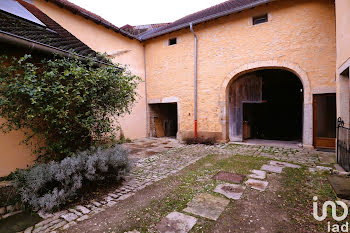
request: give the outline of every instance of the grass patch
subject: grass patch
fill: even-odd
[[[259,169],[267,160],[266,158],[258,157],[253,157],[234,155],[228,158],[223,158],[219,155],[208,155],[208,156],[198,161],[194,164],[186,168],[178,175],[169,177],[162,182],[166,183],[170,183],[171,179],[180,180],[180,184],[172,192],[162,199],[153,201],[148,207],[138,212],[129,212],[128,217],[140,220],[136,224],[129,229],[122,229],[125,231],[136,229],[140,230],[142,232],[149,232],[149,229],[154,229],[155,226],[160,220],[171,212],[176,211],[180,212],[186,207],[188,202],[192,200],[194,196],[200,193],[209,193],[215,195],[219,195],[213,192],[214,188],[219,184],[224,182],[211,179],[211,177],[221,171],[234,172],[242,174],[249,174],[251,169]],[[196,216],[199,220],[191,232],[209,232],[215,222],[207,219]]]
[[[330,221],[335,223],[330,214],[327,219],[321,222],[316,221],[313,216],[313,196],[318,196],[319,209],[323,203],[328,200],[332,201],[336,200],[336,196],[327,180],[328,173],[310,173],[305,166],[301,169],[297,169],[285,168],[282,174],[282,181],[281,183],[283,188],[278,193],[282,198],[281,207],[287,211],[294,225],[299,229],[303,229],[307,232],[327,232],[327,222]]]

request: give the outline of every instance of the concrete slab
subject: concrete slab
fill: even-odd
[[[297,168],[297,169],[301,168],[301,166],[289,163],[277,161],[270,161],[270,165],[274,166],[278,166],[292,168]]]
[[[213,175],[213,179],[220,180],[224,181],[238,184],[242,183],[245,177],[245,175],[236,174],[231,172],[227,172],[221,171],[214,176]]]
[[[267,189],[268,183],[267,181],[263,181],[254,179],[249,179],[244,183],[249,186],[253,189],[255,189],[261,191],[265,191],[266,187]]]
[[[263,165],[261,168],[261,170],[267,171],[268,172],[277,173],[281,173],[283,168],[284,167],[269,165]]]
[[[196,215],[213,220],[217,220],[226,207],[229,203],[229,200],[219,197],[204,193],[197,195],[188,205],[188,207],[184,209],[184,211],[192,214]]]
[[[216,187],[214,191],[215,192],[222,194],[228,198],[231,199],[235,200],[239,200],[243,194],[245,187],[241,185],[235,184],[231,184],[227,183],[225,184],[221,184]]]
[[[332,168],[331,167],[317,166],[316,165],[316,170],[321,171],[328,171],[328,172],[332,171]]]
[[[251,170],[252,174],[248,175],[248,178],[259,179],[265,179],[266,177],[266,172],[261,170],[252,170],[252,172]]]
[[[318,157],[320,161],[320,163],[325,164],[332,164],[336,163],[336,157],[335,153],[320,153],[319,152]]]
[[[309,170],[309,172],[314,173],[316,172],[316,168],[310,167]]]
[[[177,212],[172,212],[164,218],[158,223],[156,227],[159,232],[162,233],[185,233],[189,232],[196,223],[198,220],[194,217]]]
[[[350,178],[343,177],[337,176],[330,176],[329,175],[328,180],[335,192],[338,198],[340,198],[350,200]]]
[[[346,172],[345,169],[338,164],[334,164],[334,168],[339,172]]]

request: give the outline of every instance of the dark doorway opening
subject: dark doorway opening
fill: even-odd
[[[303,107],[303,87],[301,82],[298,77],[289,71],[281,70],[271,70],[255,71],[257,77],[261,77],[262,82],[261,89],[261,99],[258,101],[242,101],[243,109],[243,139],[253,138],[258,139],[274,140],[293,141],[301,141],[302,137]]]
[[[153,137],[176,137],[178,129],[178,120],[177,107],[177,103],[166,103],[162,104],[149,104],[150,116],[150,136]]]
[[[336,96],[335,94],[318,94],[313,96],[313,101],[314,133],[314,146],[317,148],[325,148],[334,149],[336,144]]]

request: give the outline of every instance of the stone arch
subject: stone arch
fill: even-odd
[[[286,61],[272,60],[267,61],[260,61],[247,64],[241,66],[235,69],[226,76],[221,85],[220,89],[220,93],[219,100],[221,111],[221,123],[223,131],[223,139],[228,139],[228,123],[229,125],[228,116],[228,91],[230,86],[237,78],[246,73],[258,70],[267,69],[281,69],[289,71],[295,74],[300,80],[303,86],[304,94],[303,124],[303,143],[304,147],[312,147],[313,141],[313,128],[312,95],[310,86],[310,82],[306,72],[297,64],[290,62]]]

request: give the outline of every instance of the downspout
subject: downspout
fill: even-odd
[[[195,42],[195,51],[194,58],[195,56],[194,70],[195,68],[194,75],[194,124],[195,138],[199,137],[198,136],[197,118],[197,110],[198,112],[197,103],[197,76],[198,52],[198,40],[197,36],[194,31],[192,21],[189,25],[191,31],[194,36]]]
[[[143,48],[144,62],[144,74],[145,90],[145,101],[146,107],[145,105],[146,109],[146,137],[147,137],[151,136],[149,134],[149,117],[148,113],[149,114],[148,106],[147,89],[147,80],[146,63],[146,53],[145,44],[143,44]]]

